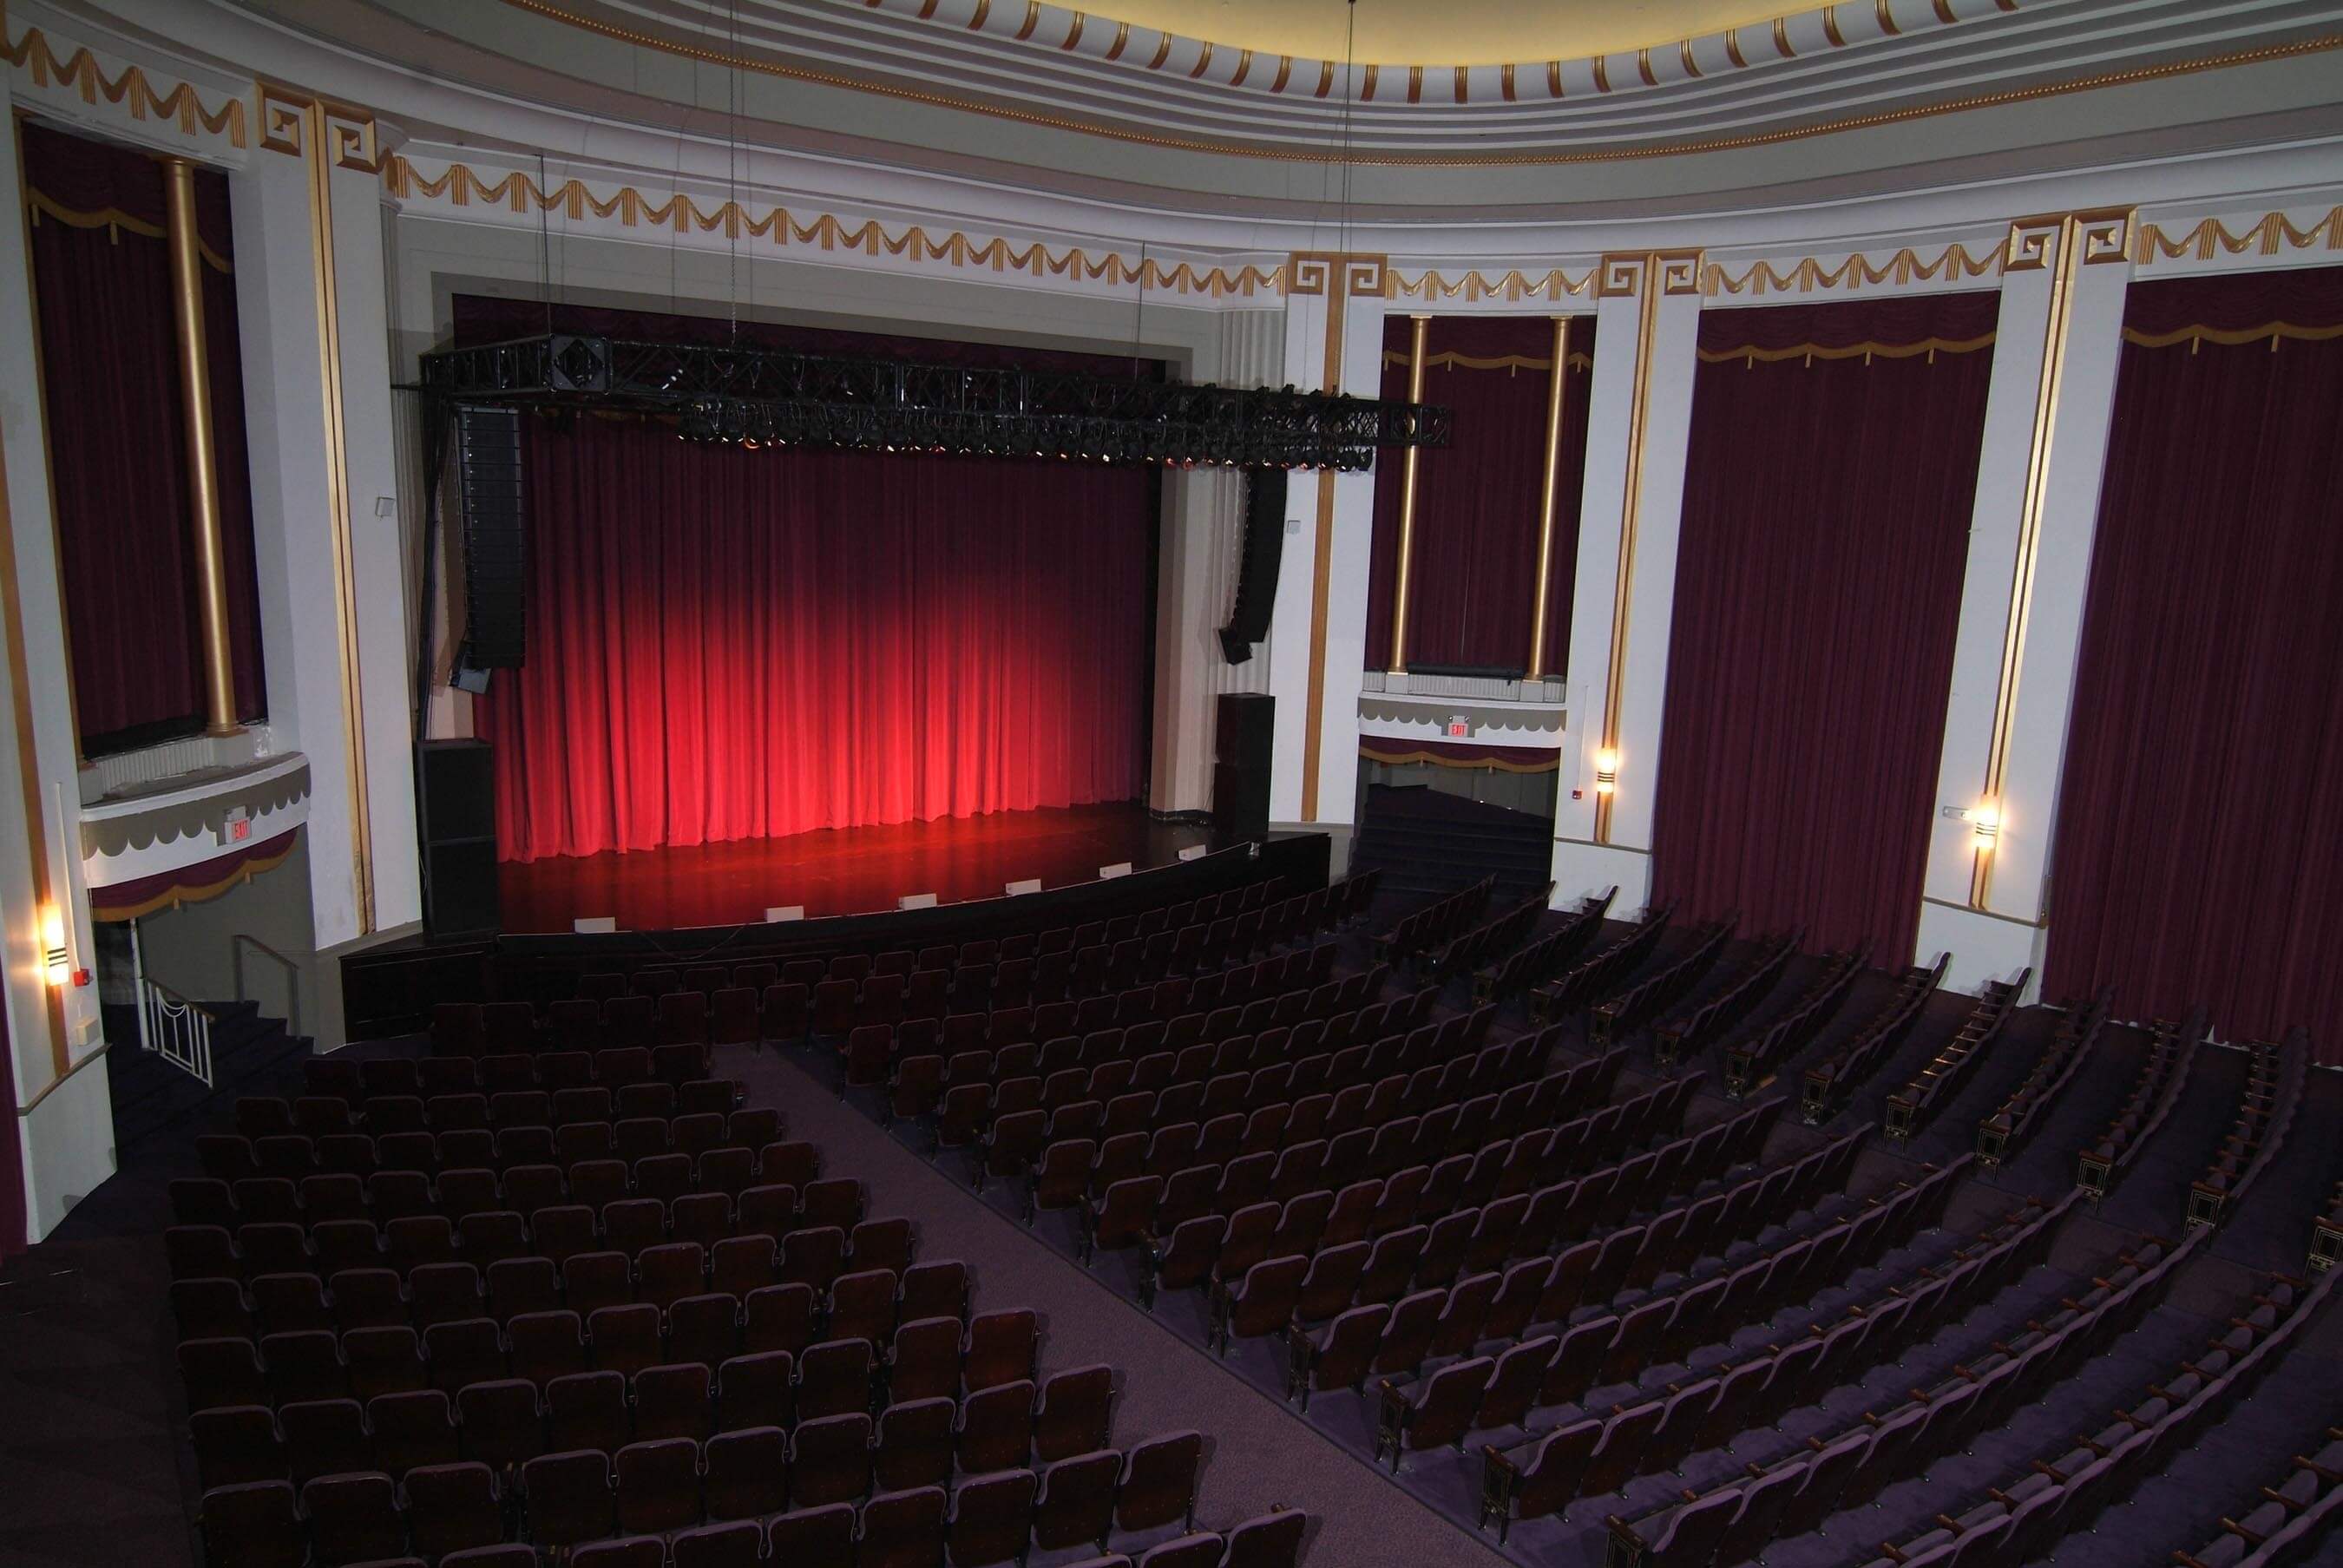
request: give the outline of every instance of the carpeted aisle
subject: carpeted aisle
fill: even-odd
[[[771,1050],[720,1048],[716,1070],[747,1083],[751,1103],[783,1107],[791,1137],[811,1140],[822,1149],[824,1172],[856,1175],[867,1182],[869,1214],[909,1216],[918,1227],[920,1259],[961,1258],[971,1265],[976,1311],[1030,1305],[1043,1318],[1043,1373],[1096,1362],[1112,1363],[1121,1375],[1112,1439],[1118,1447],[1182,1427],[1202,1431],[1210,1445],[1199,1496],[1199,1525],[1222,1529],[1280,1503],[1303,1507],[1318,1521],[1304,1560],[1314,1568],[1423,1568],[1423,1563],[1500,1565],[1502,1556],[1310,1428],[1303,1421],[1127,1302],[1102,1289],[1078,1267],[839,1100],[832,1088]]]

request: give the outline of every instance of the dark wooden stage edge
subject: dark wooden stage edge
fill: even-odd
[[[572,901],[605,885],[577,875],[599,862],[645,862],[646,908],[678,919],[677,925],[636,925],[604,902],[620,928],[610,933],[575,933],[564,923],[548,930],[438,942],[418,937],[348,954],[341,962],[346,1033],[350,1040],[382,1039],[419,1030],[436,1001],[555,999],[573,994],[579,974],[655,964],[716,962],[914,946],[1071,926],[1153,902],[1170,903],[1271,877],[1294,893],[1327,885],[1332,845],[1323,832],[1284,832],[1259,841],[1221,841],[1198,859],[1179,859],[1181,849],[1207,842],[1206,829],[1156,822],[1141,807],[1117,806],[1001,814],[945,823],[796,836],[791,839],[506,867],[507,876],[554,867],[568,870]],[[827,914],[798,890],[825,884],[842,909]],[[808,903],[807,919],[767,923],[766,907]],[[937,906],[904,910],[893,907],[902,893],[937,892]],[[1009,898],[1005,883],[1035,877],[1044,883],[1041,892]],[[546,892],[533,919],[549,922],[566,905]],[[761,866],[792,867],[779,886],[760,879]],[[1099,869],[1128,859],[1131,876],[1101,879]],[[730,890],[704,896],[693,882],[732,880]],[[898,881],[905,868],[916,868],[927,881]],[[925,850],[903,840],[929,836]],[[840,864],[824,869],[822,848]]]
[[[503,931],[508,934],[568,933],[575,920],[610,917],[627,931],[710,927],[763,920],[768,907],[802,906],[809,919],[893,910],[902,896],[927,893],[948,904],[999,897],[1009,881],[1037,878],[1049,889],[1096,879],[1100,867],[1128,861],[1139,869],[1172,862],[1181,849],[1207,842],[1209,829],[1156,822],[1141,804],[1115,804],[1011,812],[688,847],[503,863],[499,869]]]

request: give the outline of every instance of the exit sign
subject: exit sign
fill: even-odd
[[[219,841],[224,847],[248,841],[251,836],[252,827],[247,809],[242,807],[230,809],[226,814],[219,831]]]
[[[1448,739],[1469,739],[1472,731],[1471,723],[1467,716],[1451,716],[1445,726],[1445,735]]]

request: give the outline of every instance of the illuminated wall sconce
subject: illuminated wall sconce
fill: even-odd
[[[1969,814],[1974,849],[1979,853],[1990,852],[1996,844],[2000,825],[1997,809],[1989,803],[1972,809]]]
[[[42,929],[46,980],[52,987],[63,988],[72,980],[73,973],[65,925],[62,912],[54,908],[45,910]]]
[[[1619,755],[1615,749],[1606,747],[1596,750],[1594,760],[1596,794],[1608,796],[1615,793]]]

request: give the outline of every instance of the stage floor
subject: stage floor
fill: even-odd
[[[1039,877],[1047,888],[1095,879],[1099,867],[1128,860],[1139,870],[1174,860],[1180,849],[1210,841],[1209,828],[1156,822],[1141,804],[1120,803],[1059,809],[1043,809],[681,848],[505,863],[499,869],[503,930],[509,933],[568,932],[576,919],[611,916],[622,930],[656,930],[737,924],[761,920],[766,908],[802,904],[809,918],[893,910],[900,896],[931,891],[945,903],[1000,896],[1008,881]]]

